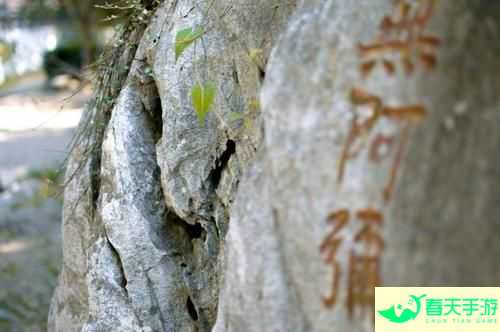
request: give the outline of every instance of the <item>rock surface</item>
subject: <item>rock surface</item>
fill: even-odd
[[[358,235],[364,228],[352,216],[340,235],[346,239],[336,255],[341,271],[337,304],[327,308],[324,299],[331,291],[333,267],[325,262],[319,247],[332,229],[325,221],[332,212],[347,211],[351,216],[376,215],[385,244],[379,275],[387,284],[487,284],[499,279],[500,272],[494,262],[500,248],[492,242],[500,212],[492,197],[499,197],[493,183],[498,180],[495,151],[499,143],[498,98],[492,87],[497,87],[500,49],[487,43],[500,29],[492,17],[500,7],[478,1],[440,1],[427,30],[441,40],[435,70],[415,70],[414,76],[405,74],[403,68],[376,67],[371,75],[362,75],[358,45],[376,39],[382,19],[393,11],[392,0],[362,0],[350,3],[333,0],[293,2],[288,1],[246,0],[206,2],[188,1],[162,2],[141,37],[139,45],[101,134],[86,135],[75,150],[68,174],[82,164],[79,150],[86,142],[99,146],[66,188],[64,226],[64,267],[50,316],[51,331],[255,331],[371,331],[370,305],[350,304],[353,286],[347,270],[354,255],[362,249]],[[406,153],[390,152],[402,161],[398,190],[390,192],[392,158],[383,158],[365,148],[345,162],[345,173],[340,172],[353,117],[354,102],[367,99],[363,93],[353,94],[354,89],[374,92],[387,107],[409,108],[410,131],[401,131],[405,119],[393,114],[397,121],[382,116],[365,138],[371,143],[378,133],[399,138],[412,137]],[[217,87],[215,104],[202,127],[191,105],[190,90],[195,83],[213,81]],[[185,50],[176,62],[174,54],[176,31],[199,25],[204,27],[203,37]],[[463,113],[464,105],[481,105],[471,121],[455,118],[459,131],[445,132],[456,109]],[[475,237],[461,231],[472,229],[471,220],[482,226]],[[376,271],[358,271],[359,278],[378,278]],[[98,122],[98,109],[88,110],[88,120]],[[471,254],[457,244],[466,239],[470,242]],[[471,209],[467,203],[472,192],[479,193]],[[472,259],[489,249],[481,263]],[[469,73],[476,81],[470,84],[462,74]],[[467,179],[464,172],[473,172],[479,176]],[[484,130],[484,118],[491,119]]]
[[[215,331],[372,331],[372,315],[362,313],[363,306],[354,307],[354,319],[350,319],[348,295],[353,286],[349,277],[349,247],[358,249],[351,239],[360,231],[351,219],[339,235],[343,242],[336,256],[341,271],[336,306],[326,309],[322,299],[330,294],[332,287],[332,266],[324,262],[319,247],[332,229],[326,222],[329,213],[347,209],[351,215],[363,209],[374,209],[383,214],[385,249],[381,257],[382,284],[395,286],[496,285],[500,271],[495,261],[500,251],[492,236],[499,233],[498,207],[490,198],[499,196],[498,187],[493,188],[499,173],[491,173],[499,159],[493,151],[499,147],[499,98],[493,91],[499,84],[498,75],[500,48],[488,44],[500,31],[500,25],[493,18],[500,10],[500,6],[477,1],[439,1],[427,31],[441,39],[437,66],[434,71],[417,73],[411,76],[401,73],[388,78],[383,69],[378,68],[366,80],[359,72],[358,43],[373,40],[383,17],[391,13],[392,1],[357,1],[351,4],[331,0],[305,4],[292,19],[270,58],[265,83],[261,93],[265,138],[261,153],[239,187],[231,218],[226,247],[227,262],[224,285],[221,292],[219,314]],[[382,192],[388,180],[389,162],[373,164],[367,149],[348,162],[342,185],[338,184],[338,167],[349,132],[354,107],[349,99],[352,89],[357,87],[372,91],[392,105],[424,104],[428,113],[423,123],[411,131],[412,138],[404,157],[400,183],[390,202],[385,202]],[[393,135],[398,127],[387,121],[379,121],[367,140],[375,138],[375,131]],[[464,80],[465,75],[475,79]]]

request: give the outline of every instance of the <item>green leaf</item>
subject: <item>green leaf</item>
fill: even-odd
[[[203,85],[198,83],[192,88],[191,92],[192,102],[193,106],[198,118],[200,126],[204,126],[206,116],[210,110],[210,108],[213,103],[215,97],[216,91],[215,84],[210,81]]]
[[[178,31],[176,35],[175,46],[175,60],[177,61],[180,56],[187,47],[188,47],[199,38],[203,35],[204,31],[201,27],[193,28],[191,27]]]

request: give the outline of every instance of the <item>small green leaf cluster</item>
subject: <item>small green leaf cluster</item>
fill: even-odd
[[[214,82],[210,81],[203,84],[201,83],[196,83],[191,90],[191,94],[192,104],[198,119],[200,126],[204,126],[206,117],[214,101],[216,94],[216,86]],[[177,32],[175,40],[175,60],[176,62],[185,50],[204,35],[204,30],[200,27],[189,27],[181,30]]]

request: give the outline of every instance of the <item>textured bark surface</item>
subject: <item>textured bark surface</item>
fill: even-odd
[[[388,285],[494,285],[500,276],[495,260],[500,251],[494,237],[500,230],[499,193],[496,150],[500,147],[500,121],[498,89],[500,82],[500,45],[494,42],[500,33],[500,6],[495,2],[460,0],[439,1],[428,30],[441,39],[435,71],[417,71],[410,77],[400,70],[391,78],[379,67],[367,78],[360,76],[357,44],[374,40],[383,17],[391,13],[393,2],[388,0],[318,0],[301,2],[256,0],[218,1],[166,1],[159,6],[142,36],[125,81],[121,84],[109,120],[90,107],[86,117],[106,124],[105,132],[85,136],[72,154],[68,174],[81,164],[86,139],[98,147],[65,190],[64,231],[64,266],[49,318],[50,331],[372,331],[372,319],[368,314],[349,319],[346,305],[348,274],[342,272],[337,306],[327,309],[321,299],[331,291],[332,268],[324,262],[319,247],[331,228],[325,221],[329,213],[338,210],[378,209],[384,216],[385,249],[382,255],[382,281]],[[392,158],[373,164],[366,149],[347,163],[342,185],[338,183],[338,167],[351,126],[353,106],[348,97],[354,86],[372,91],[390,105],[423,104],[429,113],[421,124],[412,128],[393,199],[386,204],[381,192],[388,181]],[[218,95],[204,127],[200,127],[191,103],[190,88],[197,82],[215,81]],[[175,31],[198,24],[208,26],[203,38],[174,61]],[[390,121],[379,121],[368,139],[378,132],[394,134],[400,128]],[[343,271],[348,269],[349,251],[343,248],[336,254]],[[357,233],[360,229],[350,225],[342,232],[346,237]],[[262,52],[262,63],[256,63],[251,50]],[[242,114],[243,120],[230,120],[233,112]],[[254,106],[259,98],[262,112]]]
[[[231,204],[242,172],[253,156],[262,139],[258,100],[264,65],[275,39],[295,6],[294,1],[279,1],[271,4],[263,0],[236,1],[165,1],[154,12],[146,29],[137,28],[122,38],[127,46],[138,42],[137,50],[130,46],[123,55],[119,48],[115,55],[124,60],[110,67],[110,71],[125,68],[126,77],[109,76],[110,92],[106,85],[98,89],[95,103],[90,107],[80,126],[82,134],[69,161],[64,213],[64,268],[54,297],[49,320],[49,331],[210,331],[216,320],[224,238],[227,231]],[[217,86],[217,98],[204,126],[200,126],[191,103],[191,88],[196,82],[214,81]],[[202,38],[187,49],[176,62],[174,53],[176,33],[182,29],[201,25],[205,31]],[[108,100],[115,97],[109,113],[101,100]],[[258,58],[252,56],[252,50],[258,50]]]

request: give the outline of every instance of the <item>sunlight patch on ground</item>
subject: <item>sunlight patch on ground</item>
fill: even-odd
[[[0,131],[19,131],[43,129],[64,129],[76,127],[80,119],[81,113],[81,109],[74,109],[70,110],[66,109],[62,111],[43,111],[29,110],[20,107],[6,106],[0,106]],[[7,135],[0,133],[0,141],[5,140]]]
[[[32,245],[30,242],[23,240],[15,240],[5,243],[0,243],[0,254],[9,254],[22,251],[29,249]]]

